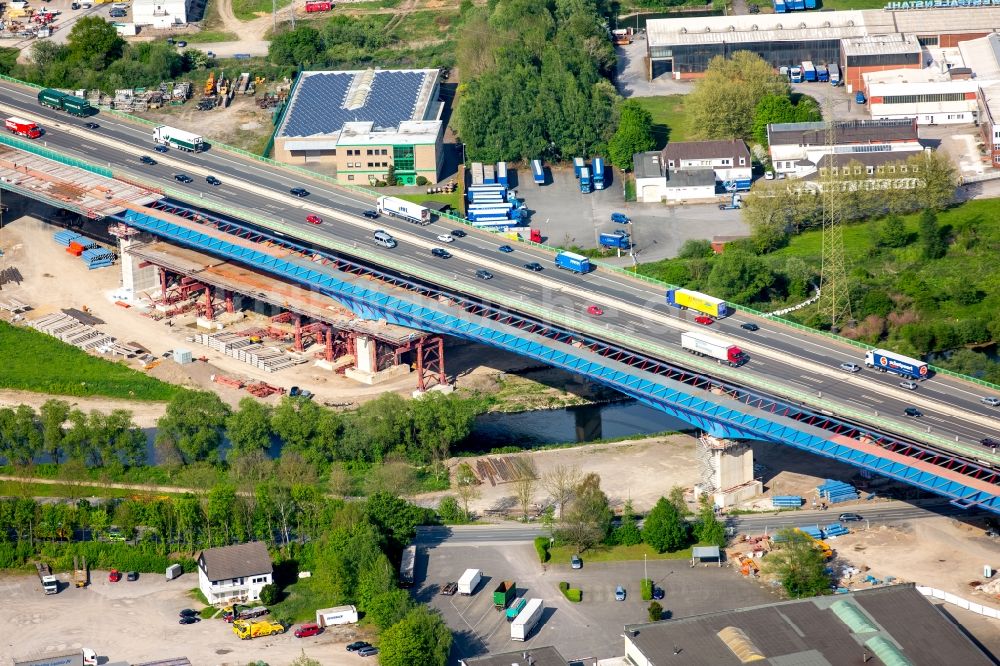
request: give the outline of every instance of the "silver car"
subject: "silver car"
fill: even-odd
[[[846,372],[855,373],[859,372],[862,368],[858,365],[853,363],[841,363],[839,367]]]
[[[985,396],[987,397],[982,397],[980,401],[984,404],[990,406],[995,407],[1000,406],[1000,398],[992,396]]]
[[[905,389],[910,390],[916,390],[918,385],[911,381],[906,380],[899,382],[899,386]]]

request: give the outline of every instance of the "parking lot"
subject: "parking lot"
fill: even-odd
[[[550,246],[596,248],[600,234],[624,229],[630,233],[640,261],[647,262],[676,256],[683,243],[690,239],[710,239],[714,236],[744,236],[750,233],[738,210],[720,211],[716,201],[694,205],[676,205],[625,203],[620,171],[609,168],[610,182],[605,189],[586,194],[580,192],[572,167],[552,168],[546,164],[546,185],[540,186],[534,183],[529,172],[522,169],[517,172],[517,192],[532,212],[530,226],[541,230],[544,242]],[[624,227],[610,221],[611,212],[623,212],[632,219],[633,224]],[[632,258],[625,257],[606,260],[619,265],[632,265]]]
[[[195,625],[178,625],[178,610],[185,608],[200,610],[201,606],[190,597],[189,591],[197,586],[197,575],[186,574],[175,581],[165,581],[163,575],[144,574],[135,582],[108,583],[107,572],[91,571],[91,586],[84,589],[72,588],[65,572],[59,575],[61,589],[58,595],[45,595],[36,576],[3,576],[0,580],[0,589],[4,602],[0,608],[0,624],[6,629],[0,645],[0,663],[37,652],[89,647],[95,650],[104,663],[125,660],[136,662],[185,657],[198,666],[235,666],[263,660],[275,666],[288,664],[303,652],[326,665],[346,666],[366,663],[365,659],[346,652],[345,645],[353,640],[368,638],[351,626],[327,631],[315,637],[296,639],[291,630],[277,636],[241,641],[221,619],[203,620]]]
[[[462,545],[444,544],[419,549],[416,597],[440,610],[455,636],[453,660],[479,654],[517,650],[524,646],[554,645],[566,658],[606,658],[622,654],[622,625],[648,621],[648,603],[641,600],[639,587],[644,568],[644,562],[588,563],[584,554],[584,568],[572,570],[567,562],[555,562],[542,567],[531,543]],[[666,592],[664,600],[660,602],[672,618],[712,611],[749,606],[773,601],[777,597],[744,579],[728,567],[704,566],[690,567],[687,560],[651,560],[646,564],[649,577]],[[519,596],[543,599],[545,608],[542,619],[524,643],[511,640],[508,622],[492,605],[492,592],[502,580],[515,580]],[[458,580],[465,568],[481,568],[484,576],[473,596],[445,596],[438,594],[444,583]],[[582,603],[574,604],[565,599],[557,586],[561,580],[582,591]],[[622,585],[627,591],[626,601],[614,601],[615,586]]]

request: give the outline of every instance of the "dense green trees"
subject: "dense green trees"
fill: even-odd
[[[614,70],[614,49],[598,17],[607,7],[594,0],[560,0],[550,5],[522,0],[500,0],[470,9],[465,14],[459,37],[458,64],[466,80],[457,112],[459,133],[466,144],[468,159],[487,161],[525,159],[543,156],[551,158],[591,155],[606,147],[614,127],[614,108],[617,97],[607,77]]]
[[[403,619],[383,632],[380,643],[379,663],[385,666],[438,666],[446,664],[452,641],[452,635],[438,613],[423,606],[418,606],[409,611]]]
[[[774,67],[755,54],[745,51],[736,51],[729,59],[718,55],[711,60],[703,78],[698,81],[694,89],[685,101],[685,109],[692,118],[691,124],[698,139],[710,139],[751,138],[754,130],[755,113],[764,100],[769,97],[788,98],[790,91],[788,80],[776,72]],[[772,114],[770,103],[761,108],[764,114]]]
[[[688,545],[688,526],[684,521],[674,505],[665,498],[661,497],[647,516],[642,531],[643,541],[661,553],[668,551],[675,551]]]
[[[612,515],[607,497],[600,487],[600,478],[597,474],[591,473],[584,476],[575,487],[568,507],[560,520],[557,535],[559,539],[575,546],[580,550],[585,550],[603,542],[610,534]]]
[[[778,575],[787,594],[792,598],[800,598],[829,593],[830,577],[825,571],[826,565],[822,554],[807,535],[796,529],[779,530],[780,548],[772,551],[765,562],[765,570]]]
[[[780,95],[769,94],[761,98],[754,110],[751,137],[753,141],[763,146],[767,146],[767,125],[778,123],[805,122],[813,122],[823,120],[820,111],[815,101],[811,97],[799,96],[794,104],[789,94]]]
[[[169,403],[165,414],[158,422],[156,444],[166,456],[177,456],[185,463],[217,460],[224,433],[224,427],[230,411],[215,393],[188,391],[179,394]]]
[[[637,153],[653,150],[656,146],[652,130],[652,115],[634,100],[625,100],[619,107],[619,116],[617,128],[608,145],[608,158],[611,163],[623,170],[630,172],[633,168],[633,156]]]

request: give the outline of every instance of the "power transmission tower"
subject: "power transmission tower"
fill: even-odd
[[[847,180],[842,181],[833,175],[837,160],[834,152],[836,127],[832,114],[832,110],[828,104],[824,114],[828,118],[825,129],[826,133],[827,165],[825,176],[821,176],[822,216],[822,263],[820,281],[820,311],[830,317],[832,331],[837,332],[852,319],[849,286],[846,274],[843,234],[839,204],[842,186],[849,187],[851,183]]]

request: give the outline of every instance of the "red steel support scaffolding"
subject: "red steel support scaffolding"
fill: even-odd
[[[439,336],[430,336],[417,340],[415,345],[412,341],[405,346],[398,347],[395,352],[397,363],[401,355],[409,351],[415,351],[415,361],[418,389],[424,391],[436,384],[447,385],[447,378],[444,366],[443,338]]]

